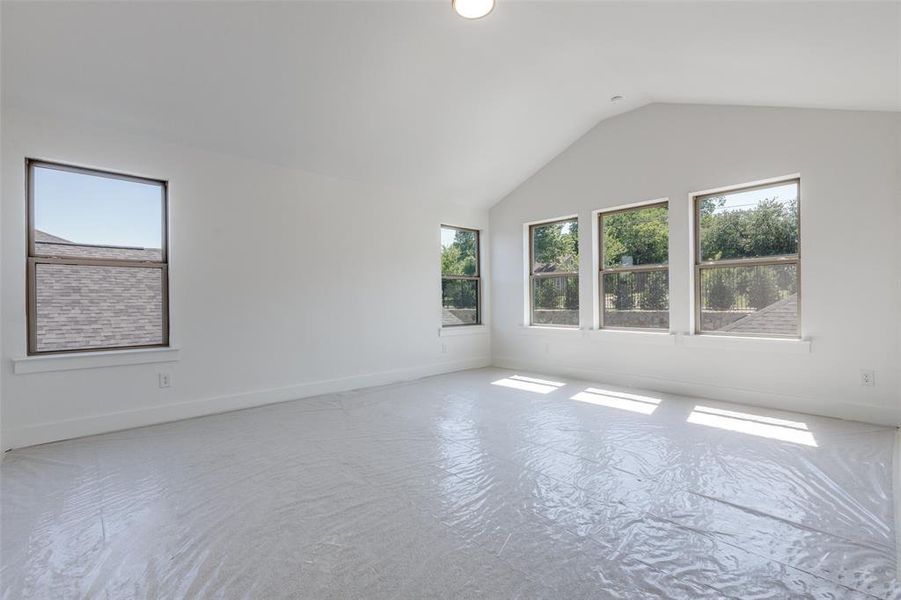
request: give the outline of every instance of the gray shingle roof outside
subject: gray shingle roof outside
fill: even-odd
[[[34,233],[35,242],[39,242],[54,243],[58,242],[60,243],[71,244],[72,242],[63,238],[58,237],[40,230],[35,230]]]
[[[36,269],[36,314],[37,348],[38,352],[114,347],[163,344],[163,317],[162,270],[155,268],[46,264],[37,264]],[[39,255],[70,256],[89,258],[126,258],[140,260],[160,260],[160,249],[150,249],[78,245],[40,231],[35,231],[36,250]]]
[[[147,261],[159,261],[163,258],[160,249],[129,248],[105,246],[89,246],[73,244],[52,244],[35,242],[36,255],[43,256],[74,257],[107,259],[125,259]]]
[[[157,248],[139,248],[135,247],[80,244],[49,234],[40,230],[35,230],[35,250],[37,255],[44,256],[126,259],[134,260],[157,261],[162,260],[162,251]]]
[[[798,331],[798,309],[797,294],[793,294],[787,297],[748,315],[720,329],[720,331],[735,333],[772,334],[783,335],[796,335]]]
[[[476,323],[476,309],[454,309],[443,307],[442,312],[442,326],[465,325],[471,325]]]

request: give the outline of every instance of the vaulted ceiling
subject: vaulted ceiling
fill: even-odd
[[[835,2],[527,2],[503,0],[488,18],[470,22],[453,15],[449,0],[326,2],[58,3],[2,2],[2,88],[4,105],[62,113],[216,151],[380,185],[407,187],[421,192],[424,199],[490,206],[601,119],[653,102],[711,103],[899,111],[901,102],[901,3]]]

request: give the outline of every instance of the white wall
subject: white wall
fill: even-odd
[[[615,383],[757,404],[798,411],[884,423],[901,424],[899,329],[901,294],[899,211],[901,200],[899,181],[901,114],[889,113],[656,104],[604,121],[494,207],[491,212],[494,363],[498,365],[605,380]],[[645,336],[568,331],[546,334],[523,328],[523,223],[578,213],[582,232],[595,232],[591,214],[594,210],[666,197],[670,199],[671,327],[674,332],[690,332],[690,291],[689,192],[796,173],[802,177],[802,336],[812,341],[810,353],[795,353],[797,344],[763,344],[705,344],[706,340],[673,337],[647,344]],[[594,298],[592,287],[592,235],[581,235],[581,327],[591,328]],[[860,387],[861,368],[875,368],[877,387]]]
[[[159,142],[108,129],[19,112],[4,111],[2,149],[2,381],[3,444],[12,447],[357,387],[490,363],[490,342],[487,334],[440,338],[440,223],[487,229],[487,211],[436,203],[415,193],[373,187]],[[170,300],[172,345],[181,348],[179,362],[14,375],[13,360],[26,355],[24,157],[33,157],[165,179],[170,181]],[[157,371],[171,371],[173,388],[158,389]]]
[[[6,448],[487,364],[493,351],[494,364],[877,422],[901,423],[899,327],[901,320],[901,267],[899,259],[901,123],[898,114],[678,105],[653,105],[602,123],[491,210],[491,236],[485,232],[486,312],[493,334],[439,338],[439,223],[488,228],[486,212],[448,204],[441,206],[413,192],[377,188],[165,143],[110,129],[3,109],[1,222],[2,444]],[[583,231],[589,231],[592,210],[663,197],[671,201],[672,330],[689,331],[689,192],[792,173],[802,174],[803,335],[813,341],[809,355],[768,350],[635,342],[634,336],[588,336],[578,331],[546,335],[523,330],[523,222],[578,213]],[[25,355],[25,209],[23,160],[26,155],[170,180],[172,343],[182,349],[179,362],[15,375],[11,361]],[[592,320],[591,237],[582,235],[582,322],[587,328]],[[877,369],[877,388],[859,387],[860,368]],[[174,387],[158,389],[157,371],[171,371]]]

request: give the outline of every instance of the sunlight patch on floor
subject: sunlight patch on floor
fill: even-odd
[[[590,387],[574,395],[569,399],[592,404],[649,415],[655,411],[660,403],[660,399],[642,395],[608,390]]]
[[[817,443],[812,433],[808,431],[806,424],[801,422],[720,409],[698,405],[693,410],[688,418],[688,422],[747,434],[816,447]]]
[[[547,394],[556,390],[565,385],[566,383],[516,375],[515,375],[492,382],[492,385],[496,385],[526,391],[544,394]]]

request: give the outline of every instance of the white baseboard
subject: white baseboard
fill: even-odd
[[[775,393],[745,388],[648,376],[642,376],[606,371],[602,369],[592,369],[574,368],[556,361],[531,362],[513,357],[494,357],[492,366],[508,369],[515,369],[591,381],[605,382],[610,384],[679,395],[752,405],[774,409],[898,427],[901,422],[901,409],[875,405],[845,402],[833,402],[825,405],[821,399]]]
[[[490,366],[491,358],[487,357],[429,364],[414,367],[304,383],[290,386],[180,402],[61,421],[47,422],[3,431],[2,439],[6,449],[24,447],[56,441],[226,412],[326,394],[411,380],[423,377],[456,371]]]

